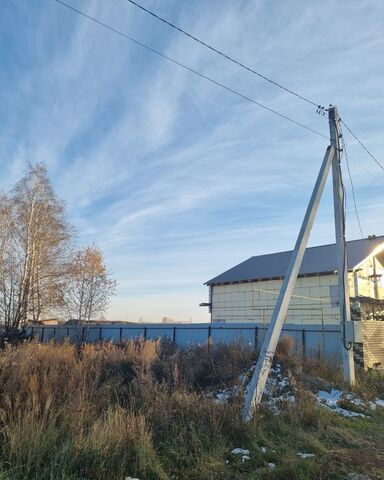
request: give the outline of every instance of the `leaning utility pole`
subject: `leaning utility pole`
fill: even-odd
[[[351,351],[345,349],[346,337],[345,339],[346,323],[350,316],[345,240],[344,203],[343,187],[341,178],[338,116],[336,107],[329,107],[329,116],[331,144],[327,149],[320,170],[290,261],[264,340],[253,376],[248,386],[242,414],[244,420],[248,421],[252,418],[255,408],[261,401],[263,393],[291,298],[300,269],[310,234],[326,182],[331,165],[333,173],[333,183],[338,269],[338,274],[340,301],[340,320],[342,328],[342,349],[344,372],[344,377],[352,384],[354,380],[353,359]]]

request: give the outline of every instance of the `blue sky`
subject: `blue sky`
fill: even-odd
[[[120,286],[108,314],[108,319],[158,321],[165,315],[178,320],[209,321],[207,310],[197,305],[208,298],[204,282],[250,256],[292,248],[328,141],[323,139],[222,90],[57,4],[54,0],[3,0],[0,5],[0,187],[6,189],[21,176],[28,162],[45,161],[55,190],[67,203],[70,220],[79,231],[79,244],[94,242],[103,249],[109,267]],[[337,104],[342,117],[380,160],[384,161],[383,113],[384,52],[384,3],[376,0],[351,0],[312,2],[305,0],[218,0],[202,1],[142,0],[142,4],[259,71],[323,105]],[[315,109],[230,63],[135,8],[125,0],[67,0],[72,5],[201,72],[327,135],[327,119],[316,115]],[[364,234],[384,234],[383,193],[384,171],[379,169],[349,135],[345,135]],[[334,240],[332,198],[327,187],[309,244],[329,243]],[[347,238],[359,238],[348,179],[345,173],[348,201]]]

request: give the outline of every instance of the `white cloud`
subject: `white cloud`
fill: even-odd
[[[115,299],[109,317],[140,317],[159,319],[166,314],[178,318],[208,319],[197,306],[207,293],[201,283],[250,255],[292,248],[327,142],[177,67],[56,4],[40,12],[21,2],[18,7],[32,19],[25,29],[25,41],[29,42],[29,66],[12,75],[12,83],[0,81],[10,113],[0,139],[3,158],[11,159],[1,184],[13,183],[28,160],[45,160],[56,188],[67,201],[71,218],[80,232],[79,242],[99,242],[120,284],[119,296]],[[380,158],[384,158],[384,141],[380,131],[383,66],[378,62],[384,42],[380,23],[384,7],[371,0],[334,3],[330,0],[319,3],[275,1],[237,2],[228,1],[216,3],[145,2],[150,7],[215,46],[316,101],[339,103],[342,117],[351,124]],[[243,93],[326,134],[327,119],[317,116],[312,108],[192,42],[121,0],[107,6],[104,2],[83,0],[72,4],[119,29]],[[375,212],[383,205],[381,187],[384,177],[350,137],[346,139],[365,233],[383,233],[383,224]],[[333,241],[331,191],[328,187],[311,242],[316,243]],[[357,225],[350,210],[349,236],[358,237]],[[20,13],[10,28],[11,36],[21,20]]]

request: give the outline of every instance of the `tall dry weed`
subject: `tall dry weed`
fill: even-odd
[[[208,383],[219,384],[233,379],[252,362],[253,354],[249,350],[220,346],[208,352],[205,346],[182,353],[173,346],[155,341],[131,341],[121,345],[106,343],[82,345],[30,343],[8,348],[0,354],[0,473],[7,470],[7,465],[12,466],[13,478],[83,478],[123,478],[133,476],[151,479],[165,479],[181,468],[196,468],[209,452],[227,449],[243,431],[238,421],[240,410],[236,405],[219,405],[196,392]],[[204,381],[204,374],[210,378]]]

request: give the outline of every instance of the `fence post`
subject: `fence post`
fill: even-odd
[[[254,339],[254,347],[255,351],[257,351],[258,335],[258,328],[259,327],[255,326]]]
[[[321,308],[321,313],[322,313],[321,317],[322,329],[322,347],[321,358],[324,358],[325,356],[325,339],[324,322],[324,308]]]
[[[145,341],[147,338],[147,327],[143,327],[143,337]]]
[[[211,325],[209,325],[208,328],[208,340],[207,344],[208,352],[210,351],[211,343]]]
[[[303,358],[305,358],[306,352],[306,341],[305,330],[306,329],[302,328],[302,352]]]
[[[173,330],[173,343],[176,343],[176,328],[174,325]]]

